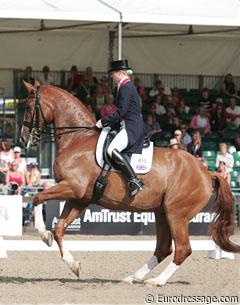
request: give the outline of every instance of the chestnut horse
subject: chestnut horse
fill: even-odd
[[[224,250],[234,252],[240,252],[240,246],[235,245],[229,240],[233,223],[233,201],[230,188],[226,181],[218,175],[212,174],[192,155],[182,150],[174,150],[162,148],[154,148],[153,164],[150,172],[140,176],[144,183],[144,189],[133,198],[128,197],[128,189],[121,173],[111,172],[108,177],[108,183],[104,193],[98,204],[109,209],[137,212],[146,211],[153,211],[156,219],[156,246],[153,256],[139,269],[133,274],[124,279],[126,282],[142,281],[151,270],[172,253],[172,240],[174,241],[175,249],[173,260],[159,276],[144,281],[153,285],[164,285],[177,269],[191,253],[191,249],[188,232],[188,223],[208,202],[211,196],[214,196],[216,218],[211,230],[214,241]],[[57,155],[54,166],[56,185],[36,195],[33,201],[35,206],[52,199],[66,200],[64,208],[55,229],[54,238],[58,245],[63,259],[74,273],[79,276],[79,264],[65,247],[63,239],[66,228],[73,222],[88,205],[92,196],[94,183],[101,170],[95,160],[95,151],[99,133],[94,127],[96,122],[92,115],[80,101],[69,93],[59,88],[52,86],[40,86],[24,83],[29,92],[21,135],[21,141],[26,147],[34,143],[33,139],[38,137],[46,123],[53,123],[54,127],[57,150]],[[50,231],[40,232],[44,241],[50,245],[51,235]],[[214,179],[216,187],[211,187]],[[80,125],[84,128],[74,128]]]

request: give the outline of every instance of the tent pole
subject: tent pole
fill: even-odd
[[[120,18],[121,20],[118,24],[118,60],[121,60],[122,58],[122,16],[120,13]]]

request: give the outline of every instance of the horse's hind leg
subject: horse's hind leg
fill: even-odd
[[[181,219],[174,215],[174,217],[170,217],[168,218],[171,230],[172,235],[174,240],[175,248],[174,258],[173,260],[158,277],[150,279],[145,281],[145,283],[157,286],[163,286],[175,272],[183,262],[191,253],[192,252],[189,239],[188,232],[188,220],[183,218]]]
[[[172,236],[170,230],[170,228],[164,211],[161,206],[155,212],[156,234],[156,247],[154,253],[154,255],[150,257],[148,261],[132,275],[129,276],[122,280],[125,282],[132,283],[136,281],[137,282],[142,281],[146,276],[148,274],[161,262],[168,256],[172,253]]]
[[[70,252],[69,251],[64,244],[64,240],[63,239],[66,228],[77,218],[78,218],[82,210],[86,209],[86,205],[81,204],[79,201],[72,200],[68,200],[65,204],[64,208],[57,224],[55,230],[54,234],[54,238],[58,244],[61,255],[64,261],[69,267],[74,274],[78,277],[79,277],[80,267],[80,263],[74,259]]]

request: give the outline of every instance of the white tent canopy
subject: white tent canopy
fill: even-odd
[[[240,4],[238,0],[170,0],[166,1],[162,0],[103,0],[90,0],[86,1],[76,0],[37,0],[33,1],[27,0],[0,0],[0,18],[13,18],[63,20],[94,21],[116,22],[120,21],[119,13],[122,13],[122,22],[135,23],[174,24],[216,25],[227,26],[240,26]]]
[[[109,31],[116,31],[119,22],[123,21],[123,57],[128,58],[135,72],[197,74],[224,74],[227,70],[238,75],[240,68],[239,38],[240,14],[240,1],[236,0],[131,0],[90,0],[86,1],[74,0],[0,0],[0,42],[1,46],[0,59],[0,68],[23,68],[30,64],[35,69],[40,69],[44,64],[48,64],[52,70],[69,69],[72,64],[77,64],[81,70],[88,65],[93,66],[94,70],[103,71],[107,70],[109,51]],[[115,38],[115,58],[117,57],[116,46],[117,41]]]

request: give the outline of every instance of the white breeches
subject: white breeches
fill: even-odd
[[[128,145],[128,136],[125,128],[122,128],[112,141],[109,146],[107,152],[110,157],[112,157],[112,152],[115,148],[116,149],[120,152],[125,149]]]

